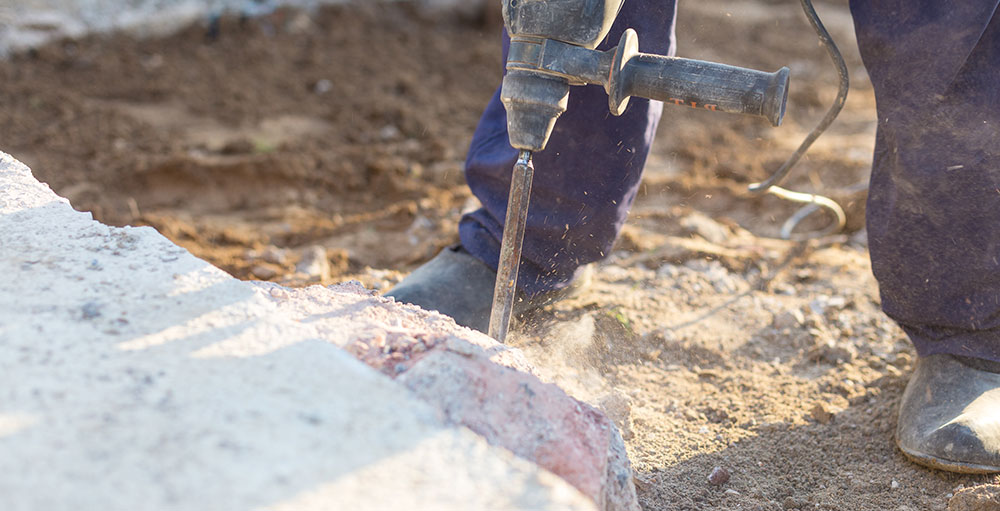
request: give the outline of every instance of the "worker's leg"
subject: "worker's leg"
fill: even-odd
[[[906,453],[924,463],[954,470],[981,468],[1000,470],[1000,375],[987,371],[1000,367],[1000,291],[1000,39],[1000,19],[996,0],[941,3],[935,0],[851,0],[861,54],[874,84],[878,110],[878,130],[868,204],[868,234],[873,270],[879,282],[884,311],[901,325],[913,342],[921,358],[902,404],[897,441]]]
[[[567,111],[558,120],[546,150],[534,155],[535,169],[518,283],[520,292],[534,299],[516,301],[515,312],[533,307],[562,293],[580,267],[605,256],[619,233],[636,193],[645,160],[658,123],[662,103],[634,98],[621,118],[610,115],[607,96],[601,86],[572,87]],[[387,296],[451,316],[459,324],[485,332],[488,325],[512,168],[518,153],[509,145],[505,113],[498,91],[490,101],[475,132],[466,163],[467,182],[484,207],[462,218],[459,229],[463,250],[447,249],[402,280]],[[615,46],[626,27],[637,29],[642,51],[664,54],[673,54],[675,0],[628,0],[601,49]],[[509,41],[504,37],[504,58]]]
[[[565,286],[580,266],[601,259],[608,253],[624,222],[636,194],[642,169],[660,117],[661,103],[633,97],[624,115],[616,117],[609,113],[607,94],[600,86],[572,87],[567,111],[559,118],[546,149],[534,155],[534,175],[519,280],[520,289],[529,295]],[[499,99],[499,89],[486,108],[472,141],[466,165],[467,182],[484,207],[463,217],[459,228],[462,244],[466,250],[496,270],[512,170],[517,154],[508,141],[505,110]],[[610,34],[600,49],[616,46],[625,27],[638,30],[641,51],[664,54],[673,53],[675,1],[671,0],[628,0],[625,4]]]
[[[989,20],[997,1],[942,3],[935,0],[882,2],[852,1],[861,51],[875,88],[879,118],[877,141],[868,205],[868,231],[873,270],[879,281],[884,311],[907,330],[920,355],[947,353],[1000,360],[1000,15]]]

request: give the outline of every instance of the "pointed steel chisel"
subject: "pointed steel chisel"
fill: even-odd
[[[502,240],[488,332],[491,337],[500,342],[504,343],[508,330],[516,297],[518,269],[521,259],[523,239],[527,217],[533,173],[531,158],[531,151],[522,150],[513,168],[511,184]]]

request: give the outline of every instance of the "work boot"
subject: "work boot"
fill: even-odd
[[[1000,363],[943,354],[920,357],[902,398],[896,434],[897,445],[908,458],[917,463],[933,468],[955,472],[970,473],[1000,472]]]
[[[467,252],[459,244],[444,249],[435,257],[415,270],[385,295],[399,302],[417,305],[427,310],[433,310],[452,317],[457,324],[487,333],[490,319],[496,272]],[[516,317],[528,311],[548,304],[573,294],[589,281],[589,267],[566,288],[545,293],[529,299],[519,292],[516,296],[512,315]]]

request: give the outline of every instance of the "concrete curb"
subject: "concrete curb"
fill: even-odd
[[[0,270],[7,277],[0,282],[0,455],[0,506],[4,509],[330,509],[638,509],[630,470],[618,432],[603,414],[535,378],[520,353],[457,325],[447,317],[378,297],[356,284],[290,289],[271,284],[239,281],[181,249],[150,228],[112,228],[93,221],[32,177],[29,168],[0,152]]]
[[[276,288],[238,281],[177,247],[150,228],[111,228],[95,222],[36,181],[25,166],[0,152],[0,290],[0,507],[5,510],[226,509],[595,509],[592,502],[553,474],[488,443],[467,429],[448,426],[436,409],[417,399],[401,385],[363,365],[323,337],[306,321],[283,315],[275,303]],[[343,310],[371,297],[350,285],[321,290]],[[354,334],[343,332],[336,339],[349,340]],[[375,320],[361,328],[377,329]]]

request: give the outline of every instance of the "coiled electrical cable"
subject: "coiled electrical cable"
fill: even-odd
[[[784,223],[780,234],[783,239],[808,239],[826,236],[840,231],[846,223],[846,215],[842,207],[835,201],[822,195],[792,191],[778,186],[815,141],[830,125],[836,118],[844,106],[849,88],[849,77],[846,64],[834,41],[821,21],[810,0],[799,0],[807,18],[833,62],[839,76],[839,90],[834,102],[818,125],[810,132],[797,149],[767,180],[749,185],[749,191],[754,194],[770,193],[782,199],[805,204]],[[824,208],[833,214],[834,220],[830,225],[821,231],[800,235],[796,235],[793,231],[799,223],[814,212]]]

